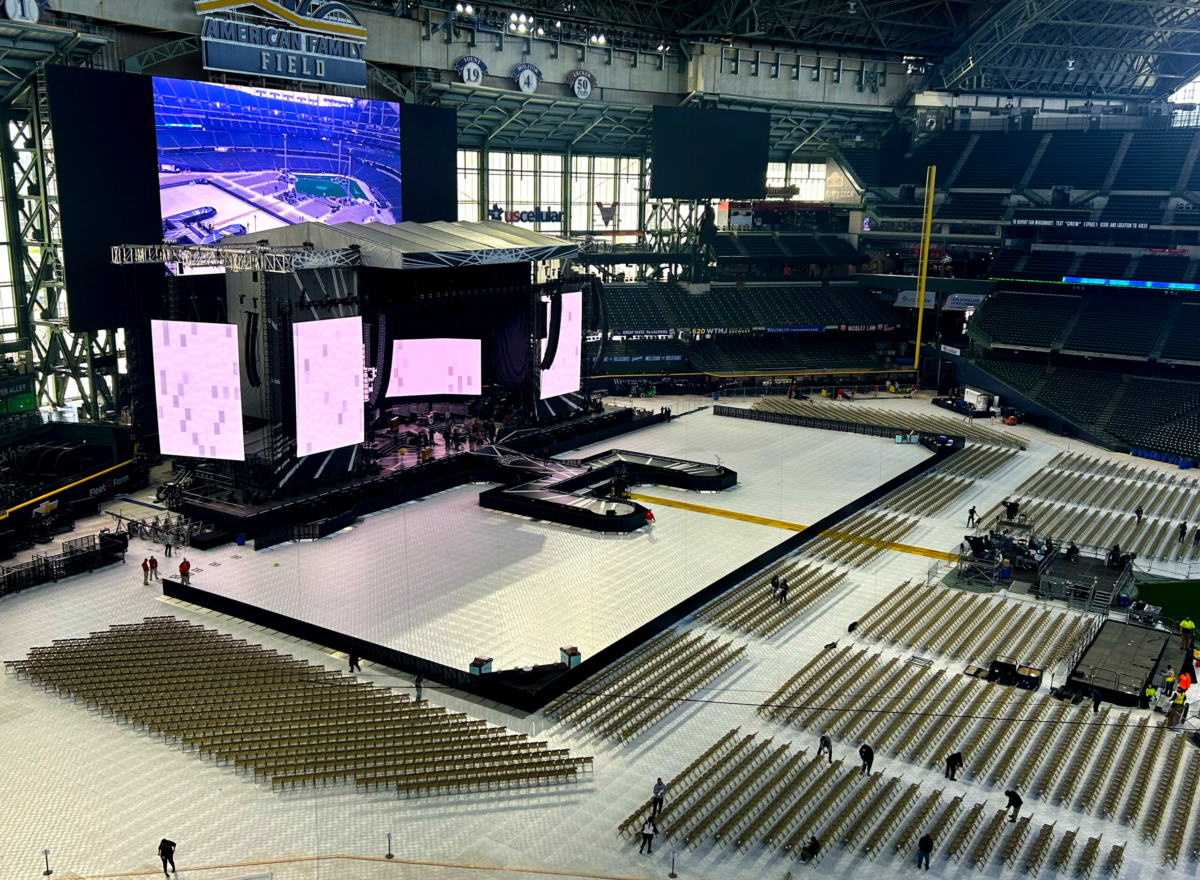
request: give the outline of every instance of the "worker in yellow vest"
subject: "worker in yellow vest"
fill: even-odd
[[[1155,701],[1157,693],[1155,686],[1151,682],[1145,689],[1140,708],[1147,709],[1153,709],[1155,705]]]
[[[1186,713],[1185,696],[1184,691],[1177,691],[1172,698],[1171,703],[1171,708],[1168,717],[1167,726],[1173,726],[1181,722]]]
[[[1195,627],[1195,623],[1188,617],[1186,616],[1180,623],[1181,647],[1185,652],[1191,648]]]

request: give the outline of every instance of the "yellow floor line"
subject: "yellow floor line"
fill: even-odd
[[[801,524],[734,511],[705,506],[682,501],[637,493],[631,493],[630,497],[637,501],[732,519],[775,528],[796,531],[801,531],[808,527]],[[953,561],[956,557],[950,553],[894,542],[880,543],[885,549],[947,561]],[[867,543],[868,539],[848,533],[839,533],[829,530],[821,534],[847,541]]]

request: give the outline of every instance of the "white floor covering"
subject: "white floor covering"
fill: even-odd
[[[789,536],[790,532],[668,507],[657,509],[654,531],[607,536],[500,514],[478,507],[479,486],[463,486],[368,518],[347,531],[318,542],[293,543],[259,553],[227,547],[191,558],[202,571],[191,579],[194,586],[462,669],[476,656],[492,657],[496,669],[557,661],[560,646],[574,645],[587,657]],[[808,524],[929,456],[921,447],[894,448],[874,438],[743,422],[702,412],[617,440],[635,450],[709,462],[718,454],[741,475],[741,486],[723,493],[689,494],[703,504]],[[582,456],[617,446],[612,442],[571,454]]]
[[[671,777],[734,726],[816,751],[815,735],[760,720],[754,709],[829,641],[845,642],[847,628],[903,579],[924,577],[932,559],[888,551],[864,569],[855,569],[830,600],[770,640],[736,637],[748,645],[747,658],[680,710],[629,746],[615,747],[570,728],[542,727],[552,745],[595,756],[595,772],[576,786],[529,792],[400,800],[339,787],[282,794],[6,676],[0,686],[0,879],[24,880],[42,876],[42,848],[50,848],[56,878],[156,870],[155,845],[165,835],[178,842],[179,868],[332,855],[383,856],[389,830],[397,857],[476,866],[458,869],[364,861],[304,861],[263,866],[282,879],[534,876],[483,867],[572,872],[605,877],[660,878],[670,870],[670,844],[662,841],[649,858],[615,836],[616,825],[645,800],[656,776]],[[193,583],[211,589],[218,576],[273,590],[303,611],[313,584],[334,582],[342,601],[321,613],[357,613],[380,581],[397,586],[379,605],[364,606],[384,630],[404,629],[397,646],[436,651],[458,666],[478,652],[485,637],[498,660],[524,662],[519,645],[555,655],[569,625],[586,650],[787,536],[777,529],[661,507],[655,533],[610,540],[479,510],[468,487],[378,516],[328,541],[262,553],[228,547],[189,556],[200,570]],[[917,450],[863,438],[724,419],[701,411],[671,424],[604,444],[702,460],[717,454],[739,473],[743,486],[728,494],[676,495],[697,503],[805,524],[914,462]],[[152,615],[174,613],[323,664],[340,664],[321,651],[234,621],[171,607],[142,585],[136,563],[153,547],[134,546],[127,564],[0,599],[0,659],[19,659],[30,647]],[[872,864],[859,854],[835,849],[813,870],[764,849],[744,854],[707,843],[682,855],[675,869],[681,878],[780,878],[794,876],[860,877],[874,870],[896,877],[914,869],[889,852]],[[906,543],[943,550],[957,545],[969,506],[988,507],[1050,459],[1066,442],[1021,426],[1031,449],[905,538]],[[1102,859],[1111,844],[1129,841],[1123,878],[1197,872],[1185,855],[1178,870],[1160,868],[1162,843],[1142,843],[1140,831],[1025,796],[1035,835],[1043,822],[1058,821],[1057,832],[1080,827],[1079,842],[1103,832]],[[942,787],[941,772],[878,755],[875,769],[921,783],[923,792]],[[988,817],[1001,806],[1002,794],[976,780],[946,784],[946,797],[964,793],[967,807],[986,798]],[[974,872],[935,853],[932,875],[965,877]],[[180,873],[201,880],[247,876],[249,867]],[[367,665],[364,677],[403,688],[406,680]],[[487,548],[481,563],[463,562],[467,546]],[[432,697],[459,711],[476,711],[451,695]],[[993,859],[983,876],[1016,875]],[[878,405],[928,407],[920,401],[890,401]],[[658,487],[644,491],[665,497],[674,491]],[[357,592],[359,577],[372,588]],[[475,712],[496,721],[498,712]]]

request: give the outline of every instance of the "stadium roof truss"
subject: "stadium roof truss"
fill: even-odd
[[[794,0],[578,0],[537,0],[532,7],[557,16],[566,16],[616,28],[641,30],[683,42],[734,38],[759,41],[790,47],[825,47],[898,55],[940,56],[954,49],[987,3],[958,0]]]
[[[980,23],[955,51],[946,56],[931,79],[936,88],[1109,97],[1164,98],[1200,73],[1200,3],[1179,0],[1008,0]]]
[[[687,57],[694,42],[727,45],[734,40],[775,49],[835,49],[894,59],[909,56],[931,71],[923,87],[929,88],[1131,98],[1163,98],[1200,73],[1200,5],[1192,0],[920,0],[535,0],[526,4],[506,2],[505,7],[612,29],[623,47],[622,33],[647,34],[651,44],[667,43]],[[422,0],[425,6],[454,5],[444,0]]]
[[[431,84],[431,92],[445,105],[457,108],[460,146],[531,152],[550,151],[640,156],[648,154],[653,106],[589,102],[551,96],[531,96],[513,92],[455,84]],[[896,122],[896,112],[889,107],[802,104],[732,96],[693,93],[683,98],[682,105],[769,113],[771,117],[771,147],[773,158],[784,159],[801,152],[815,152],[858,134],[865,141],[875,139]]]

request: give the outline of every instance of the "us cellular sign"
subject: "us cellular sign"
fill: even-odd
[[[195,0],[197,13],[205,16],[201,34],[203,65],[206,69],[311,82],[318,82],[366,88],[365,47],[367,32],[347,6],[337,0]],[[239,12],[236,21],[220,13]]]

